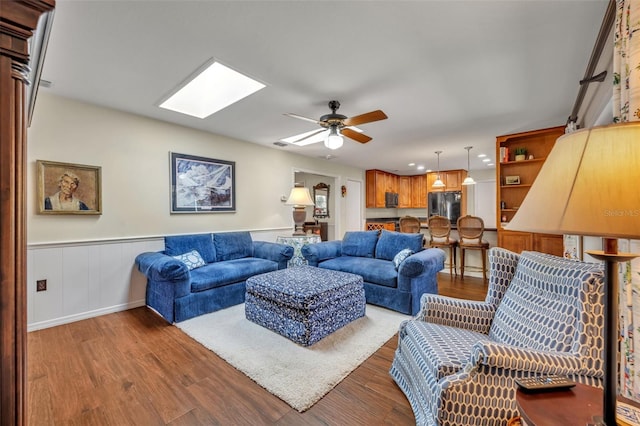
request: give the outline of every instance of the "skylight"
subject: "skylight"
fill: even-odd
[[[193,116],[202,119],[252,94],[266,86],[217,62],[213,62],[206,68],[178,90],[159,106],[162,108]]]

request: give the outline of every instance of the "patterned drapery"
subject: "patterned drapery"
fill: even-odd
[[[640,121],[640,0],[617,0],[616,18],[614,32],[614,61],[613,114],[614,122]],[[633,400],[640,402],[640,259],[619,264],[619,300],[620,362],[619,393]],[[640,240],[619,240],[620,251],[636,253],[640,252]]]
[[[613,67],[614,75],[613,112],[614,122],[640,121],[640,0],[617,0],[617,6],[614,33],[614,54]]]

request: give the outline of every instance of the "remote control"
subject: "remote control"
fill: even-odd
[[[565,376],[557,375],[546,375],[544,376],[538,376],[515,379],[516,382],[522,390],[531,392],[536,391],[565,390],[575,386],[576,384],[574,381]]]

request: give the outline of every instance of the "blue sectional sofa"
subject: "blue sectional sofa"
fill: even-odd
[[[425,293],[438,294],[437,273],[444,268],[445,252],[437,248],[423,249],[423,235],[402,233],[383,230],[381,231],[358,231],[345,233],[342,240],[330,241],[307,245],[302,248],[302,254],[312,266],[357,274],[363,276],[366,302],[407,314],[416,315],[420,307],[420,297]]]
[[[165,237],[165,250],[161,252],[148,252],[138,255],[135,261],[138,268],[147,278],[146,297],[146,304],[160,314],[170,323],[183,321],[193,317],[218,310],[244,302],[246,280],[255,275],[286,268],[288,262],[293,255],[293,248],[287,245],[261,241],[253,241],[249,232],[229,232],[185,235]]]

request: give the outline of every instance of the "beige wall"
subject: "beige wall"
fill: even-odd
[[[280,201],[281,195],[289,193],[293,180],[293,171],[298,169],[319,171],[335,177],[337,188],[348,178],[364,181],[365,171],[291,153],[294,148],[273,149],[163,122],[54,96],[41,89],[28,136],[28,177],[27,186],[28,208],[28,244],[109,239],[212,231],[285,229],[293,226],[291,208]],[[169,151],[236,162],[236,213],[170,214]],[[99,216],[59,215],[42,215],[37,213],[36,176],[36,159],[98,166],[102,166],[102,196],[103,214]],[[336,233],[344,217],[336,217]],[[346,209],[335,209],[343,215]]]

